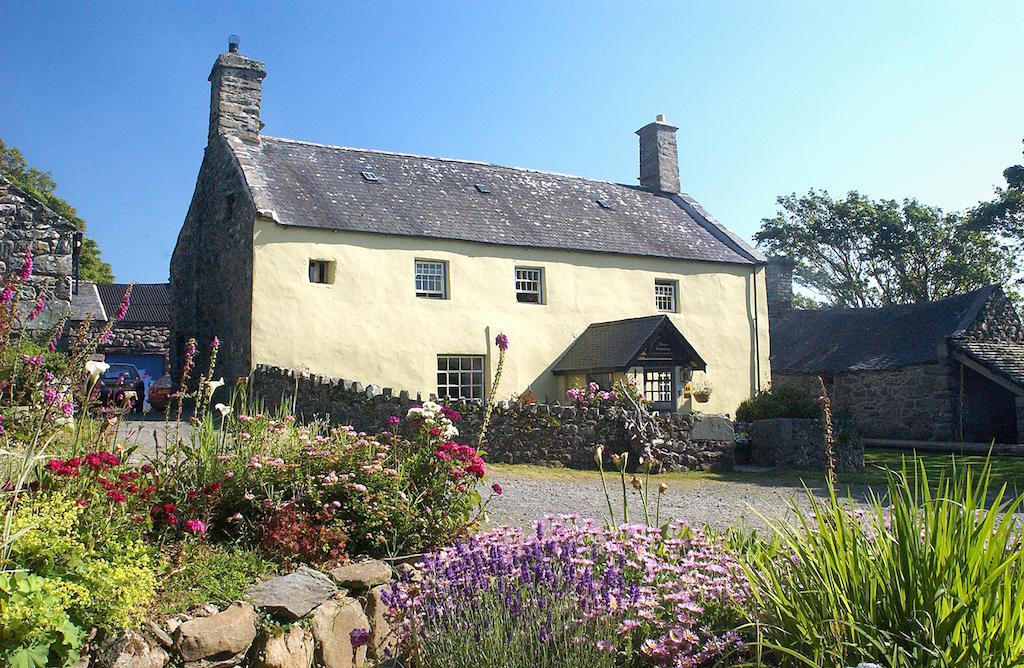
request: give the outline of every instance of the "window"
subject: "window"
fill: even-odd
[[[322,260],[318,260],[310,259],[308,273],[310,283],[328,284],[333,282],[333,262]]]
[[[613,388],[613,377],[611,373],[598,373],[596,374],[588,374],[586,379],[588,385],[591,383],[596,383],[601,391],[611,391]]]
[[[595,200],[599,207],[603,209],[611,210],[613,208],[608,201],[603,199]]]
[[[435,261],[415,260],[415,289],[417,297],[437,299],[447,299],[447,263],[442,261]]]
[[[665,312],[677,312],[677,282],[669,280],[655,280],[655,301],[657,310]]]
[[[490,189],[487,185],[476,183],[475,188],[479,193],[484,194],[492,194]]]
[[[525,268],[517,267],[515,270],[515,284],[517,301],[523,303],[528,303],[543,304],[543,299],[542,289],[543,283],[543,270],[539,268]]]
[[[363,179],[368,182],[377,182],[381,179],[372,171],[361,171],[360,173]]]
[[[439,398],[447,398],[484,399],[484,387],[483,356],[469,356],[439,355],[437,359],[437,394]]]
[[[674,402],[673,389],[673,373],[671,369],[644,369],[644,394],[645,398],[657,407],[659,406],[670,405]]]

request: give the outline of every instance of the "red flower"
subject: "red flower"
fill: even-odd
[[[500,484],[496,482],[494,483],[493,483],[491,487],[493,492],[497,495],[501,495],[503,494],[503,490]]]
[[[108,498],[117,502],[122,503],[126,501],[125,496],[116,490],[112,490],[107,493]]]

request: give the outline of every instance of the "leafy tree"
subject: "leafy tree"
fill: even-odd
[[[780,208],[776,217],[762,220],[762,229],[753,237],[768,253],[789,256],[794,262],[794,281],[822,298],[828,306],[865,307],[931,301],[994,283],[1009,283],[1021,261],[999,237],[988,231],[970,227],[964,216],[924,205],[915,200],[873,200],[852,190],[843,198],[833,198],[828,192],[812,190],[805,196],[789,195],[777,199]]]
[[[80,230],[84,232],[86,227],[85,221],[79,217],[74,207],[54,193],[56,186],[51,174],[29,166],[20,150],[6,144],[0,138],[0,173],[21,188],[30,193],[52,210],[71,222]],[[99,246],[94,239],[84,237],[80,255],[80,275],[83,280],[105,283],[115,282],[111,265],[101,260]]]
[[[997,186],[994,198],[990,201],[980,203],[970,214],[972,228],[991,231],[1004,235],[1024,247],[1024,165],[1012,165],[1002,172],[1007,185],[1005,189]]]

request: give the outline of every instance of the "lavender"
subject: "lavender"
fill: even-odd
[[[585,666],[597,668],[636,662],[666,666],[705,665],[737,650],[741,639],[729,630],[743,622],[742,609],[748,595],[741,567],[701,533],[676,524],[665,539],[657,529],[628,525],[612,529],[597,528],[593,521],[567,516],[539,522],[531,533],[504,526],[424,557],[420,578],[395,583],[386,599],[403,639],[403,650],[415,666]]]

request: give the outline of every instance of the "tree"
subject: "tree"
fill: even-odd
[[[763,219],[761,229],[753,239],[771,255],[788,255],[794,262],[794,280],[833,307],[868,307],[931,301],[994,283],[1009,283],[1021,263],[1010,247],[993,233],[970,226],[964,216],[924,205],[915,200],[873,200],[852,190],[843,198],[833,198],[828,192],[812,190],[805,196],[790,195],[777,198],[780,209],[776,217]]]
[[[83,233],[86,227],[85,221],[79,217],[76,210],[66,201],[55,194],[56,184],[51,174],[29,166],[20,150],[15,147],[6,145],[0,138],[0,173],[20,188],[30,193],[49,208],[74,224]],[[99,246],[94,239],[83,237],[79,263],[80,277],[84,280],[105,283],[114,283],[111,265],[101,260]]]
[[[1024,165],[1013,165],[1003,170],[1003,176],[1006,182],[1006,188],[997,187],[994,198],[990,201],[981,203],[970,212],[971,228],[995,232],[1005,236],[1024,249]]]

